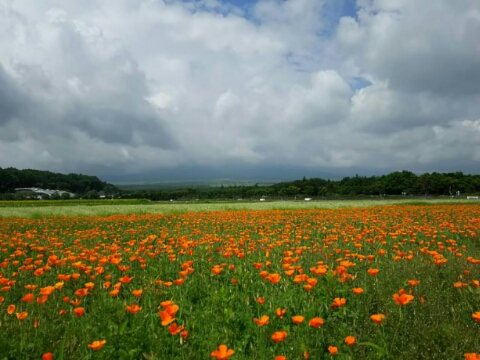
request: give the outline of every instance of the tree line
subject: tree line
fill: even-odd
[[[91,194],[107,190],[107,192],[115,193],[119,191],[116,187],[99,179],[95,176],[71,173],[67,174],[55,173],[47,171],[28,169],[21,170],[12,167],[8,168],[0,169],[0,194],[14,194],[16,188],[36,188],[67,191],[75,194],[81,196],[90,192]]]
[[[417,175],[410,171],[399,171],[379,176],[361,176],[345,177],[340,180],[313,178],[278,183],[266,186],[237,186],[165,188],[137,190],[122,190],[111,184],[101,181],[98,177],[79,174],[62,174],[30,169],[20,170],[13,168],[0,169],[0,199],[17,199],[20,195],[14,196],[15,189],[35,187],[45,189],[51,189],[67,191],[73,193],[82,198],[98,198],[101,190],[107,198],[112,197],[128,199],[148,199],[154,201],[209,199],[229,199],[290,198],[299,198],[312,197],[316,198],[374,196],[380,197],[393,196],[456,196],[458,192],[463,195],[480,195],[480,175],[463,174],[462,172],[446,173],[426,173]]]
[[[361,176],[345,177],[340,180],[334,180],[314,178],[283,182],[267,186],[231,186],[166,189],[157,189],[133,191],[123,191],[122,198],[140,198],[155,201],[202,199],[257,199],[262,197],[266,198],[345,197],[372,196],[383,197],[387,195],[396,196],[456,196],[458,192],[463,195],[467,194],[471,195],[480,194],[480,175],[471,175],[460,172],[450,173],[426,173],[418,175],[406,170],[379,176]]]

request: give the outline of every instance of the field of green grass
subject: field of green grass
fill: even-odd
[[[149,202],[145,200],[95,200],[41,201],[0,201],[0,217],[28,217],[33,218],[47,216],[105,216],[117,214],[144,214],[177,213],[197,211],[243,210],[324,209],[331,209],[347,207],[362,207],[405,204],[417,205],[462,204],[480,205],[480,201],[470,200],[445,199],[439,200],[420,200],[402,199],[400,200],[332,200],[305,202],[301,201],[232,202],[181,202],[165,203]]]

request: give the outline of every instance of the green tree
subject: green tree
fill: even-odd
[[[94,190],[91,190],[89,191],[85,194],[84,194],[83,198],[88,199],[99,199],[99,197],[98,192]]]

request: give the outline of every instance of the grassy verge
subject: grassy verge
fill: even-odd
[[[214,202],[210,203],[192,202],[157,203],[140,200],[114,200],[110,202],[103,200],[96,201],[76,202],[69,201],[61,202],[43,202],[38,206],[29,201],[27,206],[19,206],[12,202],[6,202],[0,204],[0,217],[21,217],[38,218],[52,216],[106,216],[118,214],[144,214],[177,213],[231,210],[276,210],[303,209],[332,209],[348,207],[363,207],[407,204],[416,206],[446,204],[467,204],[480,206],[480,202],[468,200],[454,200],[447,199],[443,200],[331,200],[307,202],[301,201],[242,202]]]
[[[53,207],[58,206],[62,207],[69,206],[95,206],[102,205],[106,206],[117,205],[145,205],[151,203],[147,200],[139,199],[94,199],[90,200],[84,199],[77,199],[75,200],[20,200],[12,201],[0,200],[0,208],[31,207]]]

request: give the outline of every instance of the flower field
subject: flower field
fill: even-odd
[[[480,205],[438,205],[426,206],[396,205],[361,208],[280,210],[248,210],[76,217],[0,218],[0,359],[324,359],[480,359],[480,345]]]

